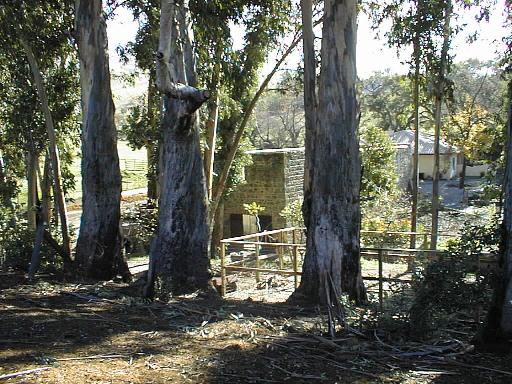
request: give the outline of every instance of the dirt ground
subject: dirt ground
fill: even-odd
[[[455,331],[453,337],[427,344],[401,342],[393,336],[373,329],[351,330],[332,338],[325,334],[326,314],[321,308],[309,309],[280,302],[257,302],[248,293],[244,300],[228,297],[224,300],[214,296],[193,295],[176,298],[168,303],[145,301],[137,296],[138,288],[115,282],[97,284],[63,283],[49,276],[41,276],[38,281],[28,284],[20,274],[4,273],[0,279],[0,375],[41,368],[39,372],[0,381],[8,383],[146,383],[417,383],[512,383],[512,360],[510,356],[474,353],[468,343],[470,335]],[[269,291],[275,288],[278,293],[288,288],[284,286],[266,287]]]

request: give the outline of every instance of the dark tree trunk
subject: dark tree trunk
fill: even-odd
[[[444,97],[445,76],[446,76],[448,61],[448,52],[450,41],[450,23],[452,11],[451,1],[448,0],[445,6],[445,15],[443,35],[443,42],[438,72],[435,87],[435,125],[434,148],[434,163],[432,189],[432,213],[431,236],[431,241],[430,248],[433,250],[437,250],[439,220],[439,211],[440,203],[439,198],[440,160],[439,155],[441,126],[442,122],[441,109]]]
[[[508,88],[508,117],[507,136],[506,159],[506,169],[504,185],[504,217],[502,227],[502,246],[499,266],[500,268],[500,274],[497,279],[493,298],[488,314],[486,322],[484,326],[477,337],[477,341],[481,346],[488,347],[496,343],[509,343],[512,338],[512,81],[509,81]]]
[[[464,189],[466,173],[467,164],[467,160],[463,153],[462,156],[462,168],[459,181],[459,189]]]
[[[163,132],[162,173],[162,187],[159,204],[159,224],[156,236],[151,247],[148,280],[145,291],[146,296],[158,296],[165,297],[169,294],[188,292],[198,289],[207,289],[209,280],[208,239],[206,193],[204,170],[200,148],[197,109],[209,98],[209,92],[194,89],[195,81],[191,31],[189,24],[187,1],[180,5],[164,0],[161,7],[160,36],[157,66],[157,85],[164,95],[164,114],[161,128]]]
[[[131,277],[122,252],[122,236],[120,230],[120,212],[121,178],[117,148],[117,135],[114,120],[114,106],[111,92],[106,29],[106,24],[103,16],[101,0],[82,1],[76,2],[76,27],[79,47],[83,121],[82,134],[82,216],[76,254],[76,259],[81,275],[85,277],[108,280],[119,274],[126,280]]]
[[[37,226],[36,222],[37,202],[38,197],[37,188],[37,163],[38,159],[35,153],[31,151],[27,153],[27,164],[26,168],[27,176],[27,217],[28,225],[30,229],[35,231]]]
[[[344,292],[357,301],[364,301],[366,296],[361,274],[359,248],[360,215],[359,196],[361,175],[357,131],[357,121],[358,109],[355,90],[356,74],[355,58],[356,52],[356,0],[326,0],[324,6],[324,16],[321,55],[321,70],[319,83],[317,116],[314,135],[315,141],[314,155],[312,159],[312,169],[310,213],[307,228],[306,253],[299,292],[311,301],[327,303],[331,294],[339,295]]]
[[[412,196],[411,219],[411,232],[417,232],[417,219],[418,197],[419,173],[419,92],[420,70],[420,40],[419,32],[416,31],[413,44],[414,46],[414,63],[415,69],[413,83],[414,124],[414,130],[415,134],[414,141],[413,166],[412,183]],[[416,248],[416,235],[412,233],[410,241],[410,248]],[[417,11],[417,25],[419,22],[419,9]],[[419,24],[415,27],[419,29]],[[419,8],[419,1],[417,7]]]

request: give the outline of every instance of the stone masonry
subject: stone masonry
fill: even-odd
[[[252,155],[253,164],[245,168],[245,183],[239,186],[226,200],[224,204],[224,239],[241,233],[231,233],[237,231],[233,228],[233,223],[242,215],[247,215],[242,204],[255,202],[266,208],[260,215],[262,224],[264,221],[269,230],[269,220],[272,229],[283,228],[286,224],[285,219],[279,215],[286,205],[302,197],[304,164],[304,148],[284,148],[282,149],[270,149],[249,151],[248,154]]]

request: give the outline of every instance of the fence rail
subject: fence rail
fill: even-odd
[[[255,274],[256,283],[260,282],[262,273],[290,276],[294,276],[294,287],[297,288],[299,284],[299,278],[302,273],[300,263],[305,250],[305,243],[304,228],[293,227],[239,236],[221,240],[221,296],[226,295],[227,277],[230,272],[246,272]],[[385,283],[411,283],[412,279],[403,277],[409,275],[415,260],[431,261],[446,257],[446,251],[440,250],[432,250],[423,248],[361,247],[360,255],[366,259],[377,259],[377,276],[363,276],[363,280],[378,282],[378,288],[379,306],[382,311]],[[408,262],[407,272],[397,277],[385,277],[384,270],[384,261],[404,259]],[[416,237],[430,235],[424,232],[411,232],[361,231],[361,238],[368,234],[386,236],[390,234],[402,236]],[[475,267],[479,271],[483,264],[496,264],[496,256],[489,253],[476,254]],[[277,268],[262,267],[261,263],[266,260],[277,260]],[[285,260],[288,255],[291,265],[286,265]],[[227,252],[230,252],[231,260],[227,261]],[[455,234],[443,234],[452,238]]]

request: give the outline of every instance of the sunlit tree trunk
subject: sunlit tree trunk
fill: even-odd
[[[148,280],[145,290],[145,296],[161,296],[207,288],[209,277],[209,262],[207,253],[208,241],[206,189],[199,137],[197,109],[208,99],[209,93],[195,88],[195,68],[192,47],[192,34],[189,23],[188,4],[186,0],[178,5],[174,1],[162,0],[161,9],[159,48],[157,58],[157,84],[164,97],[165,108],[161,128],[163,132],[162,173],[162,187],[159,204],[159,223],[157,233],[151,247]]]
[[[441,110],[444,97],[445,76],[446,76],[448,60],[448,52],[451,34],[450,29],[450,23],[452,11],[451,1],[448,0],[445,7],[445,18],[443,32],[443,42],[440,61],[435,88],[435,100],[434,104],[435,110],[434,114],[435,122],[434,149],[434,163],[432,189],[432,205],[431,250],[437,250],[439,219],[439,206],[440,208],[439,193],[440,163],[440,155],[439,151],[440,143],[440,135],[442,122],[441,117]]]
[[[316,63],[314,45],[314,36],[312,16],[312,0],[302,0],[301,2],[303,33],[304,77],[304,100],[305,122],[305,155],[304,178],[304,197],[302,209],[306,227],[309,223],[311,208],[311,192],[313,172],[313,163],[315,147],[314,145],[316,121],[316,110],[317,106],[316,91]]]
[[[28,272],[28,278],[33,280],[40,264],[41,254],[41,250],[44,238],[44,233],[48,226],[49,222],[49,208],[50,186],[50,160],[48,155],[45,160],[44,169],[41,185],[42,194],[41,201],[41,208],[39,212],[39,216],[33,250],[32,252],[30,264]]]
[[[82,95],[82,116],[83,120],[82,135],[82,215],[76,254],[76,259],[81,275],[92,278],[108,280],[120,273],[126,281],[131,277],[122,252],[122,236],[120,230],[120,214],[121,178],[117,148],[117,134],[114,121],[114,107],[111,90],[106,29],[101,0],[78,0],[76,4],[76,28],[78,40],[80,63],[80,75]]]
[[[206,183],[207,187],[208,199],[212,199],[213,178],[216,138],[216,134],[219,110],[219,103],[220,69],[221,71],[220,62],[220,54],[217,54],[216,62],[214,66],[211,81],[212,96],[208,104],[208,119],[206,122],[206,130],[205,134],[206,138],[206,147],[204,151],[204,160]]]
[[[328,303],[330,295],[339,295],[344,292],[357,301],[364,301],[366,296],[361,274],[359,250],[360,215],[359,197],[361,169],[360,164],[357,131],[357,120],[358,110],[355,87],[356,79],[356,8],[357,2],[353,0],[326,0],[324,4],[324,14],[321,55],[321,68],[318,93],[318,105],[314,137],[315,145],[312,161],[311,197],[307,231],[306,251],[299,293],[314,302]]]

